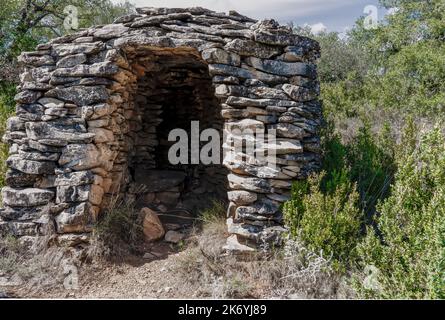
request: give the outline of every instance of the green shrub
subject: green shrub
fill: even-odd
[[[286,222],[289,228],[292,237],[301,239],[307,245],[309,249],[316,251],[323,251],[324,256],[331,256],[334,264],[337,268],[342,269],[349,264],[350,259],[355,255],[354,250],[359,239],[360,235],[360,227],[363,214],[358,207],[359,196],[355,189],[355,185],[351,184],[343,173],[338,175],[337,185],[333,188],[332,192],[323,192],[320,187],[324,176],[324,172],[319,175],[310,177],[307,182],[295,182],[292,192],[292,199],[284,204],[283,210]]]
[[[375,137],[368,126],[364,126],[350,143],[344,144],[333,129],[332,124],[328,124],[323,133],[323,146],[324,152],[323,173],[308,180],[294,182],[290,201],[283,205],[286,223],[290,230],[290,234],[295,238],[300,238],[311,249],[315,251],[322,250],[328,255],[332,255],[338,266],[343,268],[355,263],[357,256],[355,252],[355,247],[361,240],[364,223],[369,223],[375,211],[376,202],[388,196],[389,187],[394,175],[395,167],[394,161],[395,145],[390,134],[389,127],[385,126],[381,133]]]
[[[15,101],[14,103],[15,88],[13,84],[2,82],[0,80],[0,138],[4,135],[6,128],[6,122],[9,117],[13,115],[14,111]],[[8,146],[0,141],[0,188],[5,185],[5,174],[7,169],[6,166],[6,160],[8,156]]]
[[[445,298],[444,271],[445,235],[444,231],[445,221],[445,140],[443,134],[437,128],[422,136],[419,146],[411,154],[405,154],[399,160],[399,167],[390,195],[378,208],[380,215],[376,219],[378,234],[370,228],[364,241],[359,245],[358,250],[364,268],[371,266],[377,269],[376,279],[379,286],[370,288],[362,284],[358,286],[359,291],[364,297],[383,298]]]
[[[384,125],[381,131],[378,135],[372,134],[369,124],[367,124],[360,128],[358,133],[349,143],[345,144],[342,142],[340,137],[334,130],[331,122],[323,132],[323,169],[326,173],[322,181],[322,191],[333,191],[340,181],[348,179],[357,185],[357,190],[360,196],[360,207],[369,216],[374,213],[377,201],[387,197],[390,184],[393,178],[396,167],[394,157],[396,146],[394,142],[389,125]]]
[[[395,145],[392,139],[389,126],[384,126],[376,138],[372,133],[368,124],[360,129],[358,135],[347,146],[347,155],[350,179],[357,184],[357,190],[360,196],[360,208],[362,208],[367,216],[372,216],[375,211],[375,206],[378,200],[386,198],[388,195],[389,188],[392,181],[395,170],[394,157],[394,151]]]

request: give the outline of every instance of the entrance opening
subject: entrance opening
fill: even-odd
[[[147,206],[158,211],[185,211],[195,215],[212,204],[214,200],[226,202],[227,194],[227,170],[220,164],[205,165],[201,164],[190,164],[191,154],[190,142],[192,121],[199,121],[199,131],[211,128],[218,130],[221,138],[224,121],[221,116],[220,102],[215,96],[215,91],[208,70],[208,66],[201,58],[197,51],[189,48],[185,49],[167,49],[151,50],[133,58],[134,63],[133,68],[139,72],[137,82],[133,88],[134,102],[129,123],[134,147],[130,152],[128,167],[131,183],[128,191],[137,193],[137,205]],[[169,133],[174,129],[182,129],[187,132],[189,147],[188,164],[173,165],[168,159],[169,148],[178,141],[168,141]]]

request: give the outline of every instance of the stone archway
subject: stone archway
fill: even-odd
[[[315,62],[319,55],[319,46],[315,41],[295,34],[271,20],[258,22],[231,11],[228,15],[201,8],[176,9],[162,8],[142,8],[135,14],[120,18],[114,24],[87,29],[38,46],[36,51],[22,54],[20,60],[25,66],[17,102],[16,116],[10,118],[4,140],[11,145],[6,181],[8,185],[2,191],[4,207],[1,211],[1,228],[18,236],[34,235],[40,232],[40,225],[53,221],[60,240],[74,242],[88,237],[91,227],[112,194],[131,196],[137,181],[166,178],[158,170],[173,170],[165,161],[166,135],[176,127],[185,129],[188,122],[199,119],[204,127],[226,128],[277,130],[277,140],[266,146],[277,154],[277,168],[272,170],[264,163],[235,158],[225,163],[228,170],[228,225],[232,243],[242,239],[251,242],[271,241],[282,230],[279,206],[289,198],[292,179],[305,179],[306,175],[319,167],[319,138],[317,132],[322,117]],[[222,188],[226,176],[221,165],[212,169],[199,167],[192,168],[205,178],[204,190]],[[160,196],[174,201],[177,196],[176,184],[169,189],[151,190],[149,197],[159,199],[157,192],[171,193]],[[179,168],[187,175],[189,168]]]

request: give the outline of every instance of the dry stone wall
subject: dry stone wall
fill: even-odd
[[[256,21],[234,12],[223,14],[200,8],[177,9],[165,8],[139,8],[137,13],[122,17],[110,25],[94,27],[53,40],[21,55],[19,60],[25,67],[17,97],[16,115],[8,120],[4,141],[10,145],[10,155],[7,161],[6,187],[2,191],[3,207],[0,212],[0,230],[19,236],[35,236],[53,228],[60,243],[76,244],[87,240],[93,225],[112,195],[130,196],[134,195],[135,172],[141,165],[146,169],[157,169],[160,165],[156,152],[160,147],[161,134],[165,134],[163,113],[167,112],[169,120],[186,117],[189,112],[207,125],[228,131],[234,128],[276,130],[277,142],[266,146],[277,154],[278,166],[272,171],[265,163],[242,161],[236,157],[225,162],[228,172],[218,171],[220,178],[208,179],[220,184],[227,179],[228,228],[232,236],[228,247],[237,249],[238,242],[260,243],[273,240],[283,229],[279,205],[289,198],[292,180],[304,178],[319,167],[320,142],[318,132],[321,121],[321,105],[318,99],[319,87],[315,63],[319,56],[319,44],[311,39],[297,35],[273,20]],[[196,107],[180,107],[175,101],[184,101],[186,93]],[[181,110],[164,111],[167,104],[175,106]],[[221,141],[225,148],[230,148],[230,141]]]

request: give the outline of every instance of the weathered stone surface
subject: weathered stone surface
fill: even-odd
[[[53,77],[88,77],[86,76],[93,77],[108,77],[116,74],[119,70],[118,66],[110,62],[100,62],[90,65],[86,65],[82,64],[71,67],[59,68],[53,72]]]
[[[273,84],[278,83],[284,83],[287,79],[284,77],[266,73],[252,69],[241,67],[243,68],[238,68],[238,67],[221,64],[210,64],[209,67],[209,71],[211,75],[217,75],[232,76],[237,77],[243,79],[258,79],[264,82]]]
[[[213,11],[201,7],[179,8],[156,7],[138,7],[140,8],[136,8],[136,11],[141,14],[152,16],[161,15],[165,15],[175,13],[189,13],[195,15],[207,15],[205,14],[213,13]]]
[[[259,178],[278,178],[278,179],[283,177],[279,170],[270,166],[261,166],[249,164],[244,161],[236,161],[227,163],[225,160],[224,165],[227,167],[233,172],[237,174],[244,175],[250,175],[255,176]]]
[[[240,190],[236,191],[229,191],[228,194],[228,199],[238,205],[246,205],[255,202],[257,199],[257,194],[253,192],[243,191],[244,190]]]
[[[238,96],[256,99],[268,99],[285,100],[289,100],[289,98],[282,90],[259,85],[257,86],[251,86],[247,87],[238,85],[230,85],[222,84],[217,86],[215,92],[217,96],[224,97]]]
[[[238,39],[234,39],[225,45],[225,49],[229,51],[235,52],[240,55],[249,57],[252,56],[260,58],[271,58],[274,56],[278,55],[283,52],[279,47],[275,47],[269,46],[250,40]]]
[[[86,119],[98,119],[105,116],[109,115],[115,111],[117,107],[115,105],[105,104],[99,104],[97,105],[85,107],[82,108],[82,117]]]
[[[44,215],[48,214],[48,205],[41,206],[21,207],[8,207],[0,209],[0,218],[7,221],[16,221],[20,222],[29,221],[35,221],[39,219]]]
[[[81,185],[79,186],[58,186],[57,189],[56,203],[82,202],[88,201],[94,205],[100,205],[102,200],[103,194],[104,193],[102,188],[96,185]]]
[[[27,104],[31,104],[37,101],[42,95],[42,93],[37,91],[24,90],[24,91],[19,92],[14,98],[17,103]]]
[[[21,90],[41,91],[45,91],[50,89],[53,87],[49,84],[36,82],[23,82],[20,87]]]
[[[226,119],[243,118],[245,118],[249,116],[249,111],[244,109],[225,109],[227,110],[222,110],[221,113],[222,117]]]
[[[87,232],[91,231],[92,216],[90,210],[90,206],[87,202],[75,205],[64,210],[58,215],[57,215],[55,219],[57,227],[57,231],[60,233],[68,233]]]
[[[310,78],[314,78],[316,75],[316,70],[314,65],[304,63],[296,62],[292,63],[273,60],[254,58],[256,57],[247,58],[247,63],[256,69],[264,71],[270,73],[283,76],[304,76]]]
[[[316,92],[304,87],[300,87],[289,84],[284,84],[282,87],[283,91],[287,93],[294,101],[301,102],[307,102],[312,100],[316,100],[317,96]]]
[[[18,156],[25,160],[42,161],[57,161],[59,157],[59,153],[49,153],[35,152],[31,152],[20,150],[19,149]]]
[[[94,37],[102,39],[107,39],[116,38],[121,36],[125,34],[125,33],[130,29],[122,24],[113,24],[111,25],[107,25],[102,28],[101,28],[94,33]]]
[[[165,231],[163,226],[157,214],[152,210],[148,208],[142,208],[140,213],[143,218],[143,232],[146,240],[150,242],[155,241],[161,239],[165,235]]]
[[[270,199],[280,203],[283,203],[287,201],[291,198],[290,194],[278,194],[275,193],[271,194],[267,194],[266,196]]]
[[[23,131],[25,128],[25,122],[21,119],[18,117],[15,116],[11,117],[7,120],[6,127],[8,131]]]
[[[8,170],[5,175],[5,181],[7,185],[13,188],[32,187],[36,181],[38,177],[38,175],[25,173],[17,170],[11,169],[13,170]]]
[[[26,125],[26,131],[28,138],[38,141],[44,139],[59,141],[74,142],[88,142],[94,137],[94,133],[81,132],[85,130],[80,125],[65,126],[67,125],[60,125],[56,123],[40,122],[27,122]]]
[[[279,203],[276,202],[270,199],[263,197],[263,198],[259,200],[252,205],[250,205],[250,207],[255,209],[257,214],[262,215],[272,216],[279,211]]]
[[[66,103],[62,101],[57,99],[51,98],[47,98],[45,97],[38,100],[38,103],[46,108],[64,108],[65,104]]]
[[[245,119],[238,121],[234,122],[230,122],[226,123],[225,128],[227,131],[235,133],[238,131],[242,132],[248,130],[256,131],[257,130],[264,130],[264,127],[265,128],[263,123],[259,121],[250,119]]]
[[[53,66],[44,66],[36,68],[35,68],[28,70],[24,72],[20,75],[20,80],[23,82],[35,82],[46,83],[50,80],[52,72],[53,71],[55,67]]]
[[[54,60],[52,56],[48,55],[36,55],[31,52],[22,52],[18,58],[18,61],[23,64],[27,65],[31,65],[37,67],[41,66],[52,65],[54,64]]]
[[[69,68],[74,67],[78,65],[80,65],[86,62],[87,58],[86,54],[82,53],[78,53],[80,54],[76,54],[68,56],[67,56],[59,60],[56,65],[57,68]]]
[[[260,234],[263,229],[262,227],[256,226],[250,224],[244,223],[234,223],[233,218],[228,218],[227,223],[228,232],[232,234],[237,235],[243,238],[252,240],[258,242],[260,238]]]
[[[42,105],[38,104],[35,104],[21,105],[20,104],[16,106],[16,115],[23,121],[40,121],[42,117],[44,114],[45,109]]]
[[[36,175],[45,174],[53,174],[56,167],[55,162],[45,161],[35,161],[23,159],[17,155],[13,155],[8,158],[6,162],[9,168],[15,169],[24,173]]]
[[[101,128],[97,128],[91,127],[87,130],[92,133],[94,134],[94,139],[95,143],[101,143],[110,142],[114,141],[114,135],[112,131],[107,129]]]
[[[135,28],[147,26],[155,26],[167,20],[188,20],[192,18],[191,14],[187,12],[182,12],[184,13],[172,13],[164,15],[145,17],[135,22],[130,27]]]
[[[39,176],[37,180],[34,185],[34,187],[42,189],[47,189],[56,187],[55,186],[54,181],[55,183],[55,175],[47,175],[43,176]]]
[[[33,207],[37,206],[46,205],[54,198],[54,192],[49,190],[39,189],[35,188],[21,189],[15,189],[8,187],[4,187],[2,190],[2,196],[3,202],[7,205],[17,207]]]
[[[81,53],[86,54],[93,54],[98,52],[104,49],[105,45],[101,42],[97,41],[99,42],[90,43],[70,44],[54,44],[52,47],[53,53],[58,56],[62,57]]]
[[[271,152],[272,150],[275,154],[279,155],[284,154],[301,153],[303,152],[303,148],[301,142],[298,140],[293,140],[289,139],[285,140],[281,139],[277,139],[274,143],[268,143],[258,150],[259,151],[267,151]]]
[[[250,107],[248,106],[256,107],[266,107],[270,106],[285,107],[289,107],[298,106],[299,104],[293,101],[287,100],[264,99],[256,99],[241,97],[230,96],[227,100],[226,103],[229,105],[236,107]]]
[[[280,123],[276,125],[277,134],[280,138],[281,137],[296,139],[300,140],[302,139],[306,136],[308,136],[304,129],[289,123]]]
[[[67,102],[71,102],[79,106],[84,106],[106,101],[109,97],[107,90],[102,86],[94,86],[90,87],[84,86],[72,86],[74,87],[60,88],[52,89],[45,94],[50,97],[54,97]]]
[[[265,179],[256,178],[237,175],[233,174],[229,174],[228,179],[231,189],[238,189],[256,192],[261,193],[266,193],[270,192],[270,186],[267,180]]]
[[[240,57],[239,55],[229,52],[226,51],[219,48],[211,48],[203,51],[201,55],[203,59],[209,63],[220,64],[224,64],[236,66],[239,66],[241,62]]]
[[[95,179],[95,174],[91,171],[80,171],[76,172],[72,172],[64,173],[58,175],[55,181],[55,185],[58,186],[78,186],[83,185],[90,184],[94,183]]]
[[[71,168],[75,170],[85,170],[97,167],[101,164],[100,153],[96,146],[93,144],[71,144],[63,148],[61,156],[59,160],[59,164],[66,167]]]
[[[0,232],[2,232],[2,234],[9,234],[16,237],[34,237],[40,235],[39,232],[38,227],[35,222],[11,221],[0,221]]]

